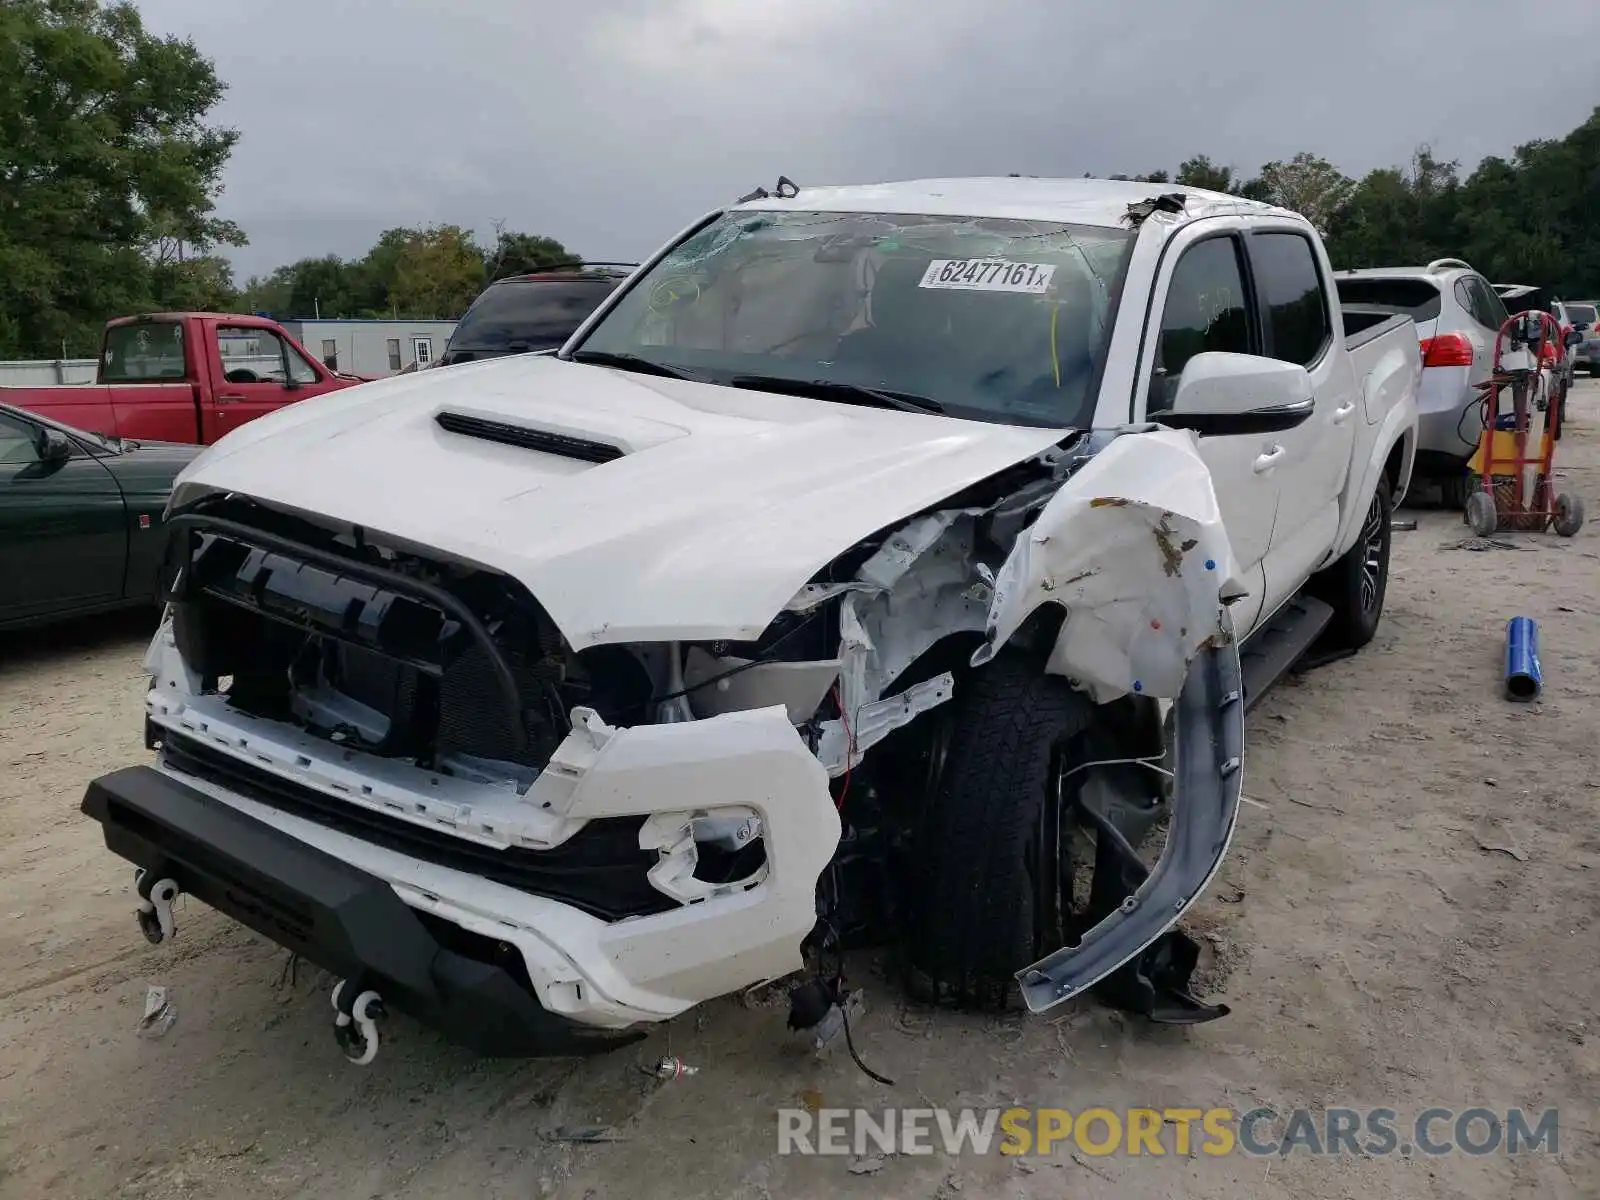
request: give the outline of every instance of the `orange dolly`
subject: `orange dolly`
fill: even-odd
[[[1498,530],[1540,532],[1550,528],[1563,537],[1574,536],[1585,521],[1582,500],[1572,492],[1553,493],[1553,465],[1561,418],[1555,383],[1563,350],[1560,327],[1548,313],[1534,309],[1507,319],[1496,336],[1492,376],[1479,385],[1483,410],[1483,433],[1468,468],[1482,485],[1468,496],[1464,519],[1479,537],[1488,537]],[[1502,393],[1509,393],[1510,409],[1502,412]]]

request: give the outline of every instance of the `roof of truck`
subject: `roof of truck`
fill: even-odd
[[[1174,184],[1085,178],[1054,179],[1029,176],[938,178],[859,185],[802,187],[792,196],[753,199],[731,206],[738,209],[895,213],[1050,220],[1089,225],[1112,226],[1121,225],[1130,206],[1165,194],[1185,196],[1184,214],[1190,219],[1227,213],[1253,214],[1282,213],[1286,210],[1237,196]]]

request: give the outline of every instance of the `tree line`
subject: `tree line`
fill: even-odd
[[[191,40],[152,35],[128,0],[3,0],[0,4],[0,358],[93,355],[103,321],[112,316],[155,310],[255,310],[282,317],[457,317],[489,280],[574,258],[554,239],[508,231],[496,222],[486,247],[458,225],[390,229],[359,259],[313,256],[237,285],[225,250],[247,244],[245,231],[216,215],[223,171],[240,134],[207,119],[227,88]],[[1600,112],[1563,138],[1533,141],[1481,162],[1469,173],[1420,146],[1407,163],[1351,178],[1321,156],[1305,152],[1245,175],[1199,154],[1168,170],[1124,178],[1225,191],[1304,212],[1324,233],[1336,268],[1420,263],[1439,257],[1463,257],[1495,281],[1546,285],[1571,298],[1600,297]]]
[[[1201,155],[1182,162],[1174,174],[1163,171],[1120,178],[1214,190],[1281,205],[1304,214],[1322,232],[1335,269],[1422,264],[1444,257],[1463,258],[1494,281],[1541,285],[1571,299],[1600,297],[1600,109],[1598,105],[1584,122],[1563,138],[1531,141],[1515,147],[1511,157],[1489,156],[1463,178],[1459,161],[1439,159],[1427,144],[1418,147],[1407,164],[1374,170],[1356,181],[1325,159],[1307,152],[1269,164],[1247,179]]]

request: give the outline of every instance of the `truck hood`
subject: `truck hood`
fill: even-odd
[[[524,583],[574,647],[617,642],[756,638],[809,578],[853,544],[1065,439],[1071,431],[974,422],[681,381],[526,355],[396,377],[303,401],[241,427],[208,450],[179,477],[176,505],[221,490],[381,534],[396,543],[495,569]],[[497,434],[554,448],[509,444],[442,428],[439,414],[500,426]]]

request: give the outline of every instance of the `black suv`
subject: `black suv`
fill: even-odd
[[[637,264],[572,262],[556,264],[538,271],[499,279],[484,289],[461,318],[436,365],[443,366],[519,353],[558,349],[606,297],[627,278]]]

